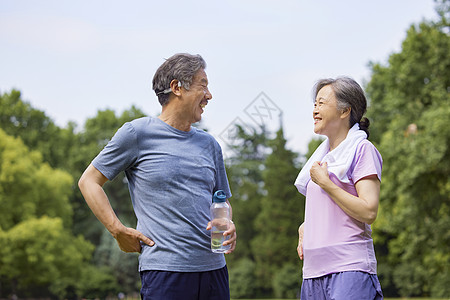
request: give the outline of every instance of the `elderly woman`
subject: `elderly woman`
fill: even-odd
[[[376,262],[370,225],[375,221],[378,209],[382,161],[381,155],[371,142],[367,141],[369,120],[363,117],[367,104],[362,88],[351,78],[341,77],[336,79],[319,80],[315,86],[315,98],[313,114],[315,133],[326,136],[325,140],[318,148],[307,162],[296,179],[295,184],[300,193],[306,196],[305,219],[299,228],[299,241],[297,250],[300,259],[304,259],[301,299],[347,299],[383,299],[380,283],[376,274]]]

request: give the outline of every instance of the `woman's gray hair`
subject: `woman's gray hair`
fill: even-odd
[[[153,78],[152,85],[160,103],[163,106],[168,103],[170,92],[170,82],[175,79],[179,81],[185,89],[189,90],[191,84],[194,76],[200,69],[206,69],[206,63],[200,55],[193,55],[185,53],[178,53],[167,59],[157,70]]]
[[[363,90],[359,84],[353,79],[349,77],[339,77],[335,79],[330,78],[318,80],[314,87],[314,101],[318,93],[323,87],[330,85],[334,92],[337,100],[338,109],[343,111],[351,107],[350,120],[350,129],[354,124],[359,123],[360,129],[365,131],[369,137],[369,130],[368,128],[370,124],[369,120],[363,116],[367,109],[367,100]]]

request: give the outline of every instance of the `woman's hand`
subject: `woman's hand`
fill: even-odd
[[[322,163],[317,161],[312,164],[312,166],[310,170],[310,176],[312,181],[318,185],[323,188],[323,185],[330,181],[329,175],[326,162]]]
[[[299,240],[297,249],[298,255],[301,260],[303,260],[304,257],[303,252],[303,243],[304,227],[303,229],[304,223],[302,223],[299,227],[298,232],[299,236]]]

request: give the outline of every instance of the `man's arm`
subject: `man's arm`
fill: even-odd
[[[150,246],[154,245],[153,241],[135,229],[124,226],[117,217],[111,206],[108,198],[103,189],[103,185],[109,180],[106,177],[91,164],[90,164],[81,177],[78,183],[78,185],[89,207],[97,218],[101,222],[117,241],[121,250],[125,252],[140,252],[141,248],[140,241],[141,241]]]

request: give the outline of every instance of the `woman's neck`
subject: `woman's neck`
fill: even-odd
[[[345,127],[338,130],[332,135],[328,136],[330,148],[329,151],[331,151],[338,147],[341,142],[345,140],[349,131],[349,130],[350,129]]]

